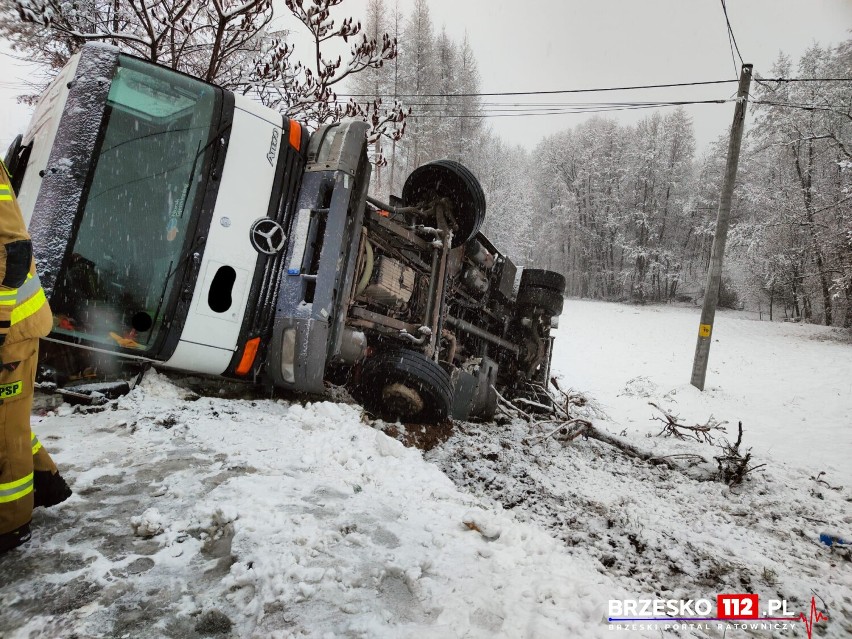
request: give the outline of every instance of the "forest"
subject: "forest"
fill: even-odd
[[[541,140],[531,151],[504,144],[479,115],[484,109],[477,75],[476,58],[466,39],[455,43],[432,23],[426,0],[417,1],[410,16],[400,16],[387,1],[370,0],[367,27],[399,39],[399,56],[352,79],[352,94],[386,100],[398,96],[412,111],[401,141],[378,140],[374,149],[386,164],[376,169],[380,190],[398,192],[409,170],[426,161],[446,156],[470,165],[481,180],[489,202],[485,233],[522,264],[561,271],[568,279],[568,295],[584,298],[642,302],[697,301],[703,294],[727,152],[728,131],[723,131],[707,151],[697,153],[692,121],[682,107],[657,111],[632,126],[599,115]],[[721,302],[725,307],[754,309],[767,319],[791,319],[850,327],[852,318],[852,82],[821,79],[852,78],[852,40],[836,46],[813,46],[796,62],[781,54],[769,74],[771,78],[797,78],[799,82],[777,82],[756,77],[749,96],[750,123],[746,130],[734,197]]]
[[[400,192],[406,176],[423,162],[446,157],[467,164],[479,178],[489,201],[484,233],[520,265],[557,270],[567,275],[569,296],[632,302],[697,302],[703,295],[727,150],[728,130],[705,150],[697,150],[692,120],[683,108],[660,108],[634,125],[598,115],[540,140],[530,149],[506,144],[489,126],[474,51],[466,37],[457,42],[433,22],[427,0],[415,0],[406,14],[394,0],[369,0],[362,19],[331,20],[331,12],[345,0],[285,0],[284,8],[313,42],[316,56],[299,57],[291,31],[275,27],[271,0],[224,0],[201,4],[186,0],[120,2],[93,0],[85,9],[53,0],[16,0],[0,30],[13,46],[55,70],[80,43],[97,39],[252,96],[313,126],[348,116],[362,117],[372,124],[373,191],[382,196]],[[795,320],[852,328],[852,80],[852,39],[838,44],[814,45],[796,61],[781,53],[765,78],[756,73],[749,96],[747,124],[734,197],[720,304],[757,311],[761,318]],[[334,40],[351,50],[347,58],[329,50]]]

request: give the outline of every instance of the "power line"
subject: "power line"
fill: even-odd
[[[834,113],[841,115],[849,116],[849,105],[813,105],[756,100],[751,103],[758,105],[773,106],[783,108],[787,108],[808,111],[824,111]]]
[[[662,84],[627,86],[580,89],[570,89],[515,92],[490,92],[449,94],[445,93],[432,93],[424,94],[398,93],[394,95],[385,95],[374,93],[355,94],[349,93],[337,93],[337,97],[348,98],[361,98],[391,100],[409,97],[414,98],[453,98],[523,96],[530,95],[548,95],[601,92],[620,91],[712,85],[739,82],[730,78],[729,80],[721,80]],[[833,77],[829,78],[761,78],[761,82],[852,82],[852,78]]]
[[[796,108],[809,109],[819,108],[836,109],[850,109],[849,105],[816,104],[782,102],[778,102],[763,100],[752,100],[751,103],[756,104]]]
[[[737,66],[735,57],[734,52],[734,46],[733,42],[732,31],[728,22],[728,26],[726,30],[726,34],[729,41],[729,45],[730,51],[732,57],[732,61],[734,68],[734,75],[737,76]],[[722,0],[723,11],[725,9],[724,0]],[[726,15],[726,23],[727,21],[727,13]]]
[[[785,82],[789,83],[802,82],[852,82],[852,78],[786,78],[782,77],[774,78],[769,78],[763,77],[759,79],[762,82]]]
[[[695,104],[724,104],[733,100],[721,100],[689,101],[662,102],[650,104],[641,104],[621,106],[615,105],[598,107],[525,111],[514,111],[506,113],[497,112],[457,113],[452,114],[432,113],[414,113],[406,116],[415,119],[476,119],[506,117],[522,117],[556,115],[600,113],[619,111],[650,109]]]
[[[475,108],[490,111],[519,110],[548,110],[556,108],[569,108],[588,109],[619,107],[649,107],[693,104],[730,102],[734,100],[728,99],[696,100],[674,100],[629,102],[481,102],[476,104]],[[440,109],[463,106],[438,102],[406,102],[404,106]],[[334,103],[344,106],[348,103],[339,100]]]
[[[719,84],[730,83],[738,80],[726,80],[702,81],[696,82],[644,85],[597,88],[551,90],[518,92],[465,93],[451,94],[406,94],[398,93],[394,96],[385,96],[390,98],[415,97],[487,97],[533,95],[544,95],[597,92],[665,88]],[[338,96],[347,97],[373,97],[377,94],[361,94],[339,93]]]
[[[716,100],[696,100],[640,103],[567,103],[528,108],[522,104],[516,109],[488,108],[478,112],[460,113],[445,113],[429,112],[413,113],[406,117],[414,119],[476,119],[514,117],[606,113],[610,112],[662,108],[674,106],[709,104],[724,104],[736,101],[732,99],[718,99]],[[845,115],[846,105],[819,105],[753,100],[751,104],[812,111],[826,111]],[[447,105],[432,105],[438,107],[444,107]]]
[[[721,2],[727,25],[730,40],[731,40],[739,58],[741,64],[745,64],[742,56],[739,49],[731,26],[726,7],[725,0],[721,0]]]

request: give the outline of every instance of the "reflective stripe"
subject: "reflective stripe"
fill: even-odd
[[[31,433],[31,438],[32,454],[34,455],[42,448],[42,444],[34,433]]]
[[[25,281],[17,290],[17,297],[22,302],[27,300],[41,288],[40,280],[37,275],[28,274]]]
[[[12,289],[0,291],[0,306],[22,305],[38,294],[41,289],[40,281],[37,275],[28,274],[24,283],[17,289]],[[30,315],[35,311],[24,314],[18,313],[16,316],[17,308],[13,313],[13,323]],[[17,316],[18,320],[14,319]]]
[[[38,292],[28,300],[20,304],[12,311],[11,318],[11,324],[14,325],[39,311],[47,302],[45,294],[43,290],[39,288]]]
[[[12,196],[8,194],[0,194],[0,201],[12,201]]]
[[[29,494],[33,489],[33,473],[31,472],[27,476],[13,482],[5,483],[0,483],[0,503],[5,503],[17,500],[22,498]]]

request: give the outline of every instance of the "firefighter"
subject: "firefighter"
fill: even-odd
[[[31,242],[13,191],[7,167],[0,160],[0,555],[29,540],[32,509],[38,506],[48,507],[62,502],[71,495],[71,490],[59,474],[56,465],[31,429],[30,422],[39,340],[52,329],[52,315],[35,270]]]

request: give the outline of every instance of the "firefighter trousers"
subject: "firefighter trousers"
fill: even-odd
[[[0,350],[2,361],[0,369],[0,534],[16,530],[30,521],[34,504],[34,471],[49,471],[53,476],[58,468],[32,431],[30,424],[38,350],[38,337],[4,345]]]

